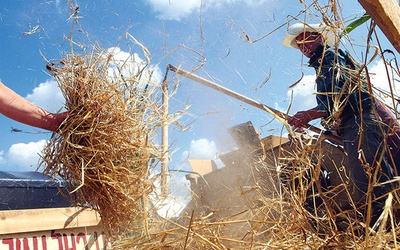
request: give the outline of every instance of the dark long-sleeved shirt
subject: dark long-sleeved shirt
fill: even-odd
[[[365,82],[361,81],[354,64],[350,60],[348,54],[340,49],[336,52],[332,47],[325,47],[321,45],[314,53],[309,62],[309,66],[315,68],[317,76],[316,80],[317,88],[316,101],[317,99],[317,109],[327,111],[327,118],[333,116],[337,118],[359,113],[360,101],[362,109],[367,109],[371,107],[371,99],[367,91]]]

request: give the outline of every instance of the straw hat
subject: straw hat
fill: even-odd
[[[292,25],[288,28],[288,29],[286,34],[282,42],[284,46],[290,47],[298,49],[298,46],[295,39],[298,35],[304,32],[316,32],[321,34],[324,40],[327,44],[331,45],[335,44],[336,38],[335,33],[328,26],[321,24],[313,24],[297,23]]]

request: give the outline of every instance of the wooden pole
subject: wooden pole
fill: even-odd
[[[190,72],[183,70],[179,68],[179,69],[171,65],[168,65],[168,69],[187,78],[202,84],[225,94],[241,101],[255,107],[268,112],[276,115],[285,120],[289,117],[284,113],[272,108],[265,105],[233,91],[218,84],[196,75]],[[306,128],[316,133],[321,133],[321,129],[314,126],[307,124]]]
[[[398,53],[400,53],[400,8],[399,3],[395,0],[358,0],[359,2],[369,15],[375,22],[385,35],[391,43]]]
[[[169,103],[168,84],[166,80],[167,76],[166,74],[164,81],[162,83],[162,111],[163,109],[162,116],[162,128],[161,135],[162,133],[161,150],[161,194],[163,198],[167,197],[169,192],[168,183],[169,172],[168,167],[169,157],[168,152],[169,148],[168,139],[168,128],[169,108],[168,101]]]

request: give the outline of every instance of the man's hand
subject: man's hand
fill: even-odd
[[[305,126],[308,122],[312,120],[308,112],[309,111],[299,111],[293,116],[288,119],[288,123],[296,128],[300,128]]]
[[[296,128],[306,127],[307,124],[312,120],[326,116],[326,111],[320,110],[316,109],[318,108],[314,108],[306,111],[301,111],[297,112],[294,116],[288,118],[288,123],[292,126]]]

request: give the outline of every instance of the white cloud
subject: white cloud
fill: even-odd
[[[64,107],[65,100],[55,80],[46,80],[46,82],[40,83],[38,87],[34,88],[31,94],[28,94],[25,98],[27,99],[36,105],[45,109],[51,112],[55,112]]]
[[[5,162],[4,155],[4,151],[2,151],[4,150],[0,151],[0,164],[3,164]]]
[[[159,18],[169,20],[180,20],[185,17],[190,15],[191,13],[200,9],[201,4],[201,0],[148,0],[153,9],[157,14]]]
[[[37,164],[39,161],[40,157],[39,155],[43,149],[46,143],[46,140],[41,140],[36,142],[22,143],[13,144],[9,149],[5,155],[3,151],[0,152],[0,164],[6,167],[11,166],[13,171],[25,171],[30,170],[28,171],[36,170]]]
[[[295,114],[297,111],[310,109],[316,106],[315,91],[315,75],[306,75],[298,84],[287,92],[289,99],[291,96],[293,90],[293,100],[290,112],[290,114]],[[383,61],[379,60],[373,65],[369,68],[369,72],[371,77],[371,81],[374,86],[390,93],[390,85],[392,86],[393,94],[399,96],[400,94],[400,84],[394,84],[392,80],[391,80],[389,85],[389,79],[394,79],[400,80],[400,76],[393,77],[392,73],[388,78]],[[385,102],[390,105],[391,103],[391,99],[388,95],[386,99],[385,97]]]
[[[209,159],[213,160],[216,159],[217,153],[218,151],[215,142],[202,138],[204,139],[194,140],[191,141],[189,150],[182,153],[182,156],[184,160],[191,159]]]
[[[389,76],[387,75],[385,67],[383,60],[380,60],[372,66],[369,70],[371,78],[371,83],[377,88],[386,91],[387,93],[391,93],[392,92],[395,96],[399,96],[400,94],[400,84],[395,81],[400,81],[400,76],[396,75],[394,76],[389,67]],[[389,95],[382,98],[384,99],[384,100],[387,104],[392,106],[392,100],[390,96]]]
[[[290,114],[294,114],[298,111],[311,109],[312,108],[316,106],[315,87],[315,80],[316,76],[314,75],[307,75],[302,78],[302,80],[289,90],[288,90],[287,94],[289,99],[289,101],[293,93],[293,97],[291,107]]]
[[[244,3],[251,6],[256,6],[268,1],[269,0],[146,0],[152,7],[154,11],[158,16],[159,18],[169,20],[180,20],[190,15],[194,12],[199,12],[200,8],[204,10],[211,7],[216,8],[229,4],[234,4],[240,2]]]
[[[123,51],[118,47],[110,47],[107,51],[112,57],[112,62],[108,70],[108,74],[110,78],[117,78],[121,76],[121,75],[128,79],[140,73],[142,74],[140,77],[140,82],[142,85],[150,83],[156,84],[161,82],[162,76],[161,71],[158,66],[146,65],[149,63],[144,60],[136,53],[130,53]]]

